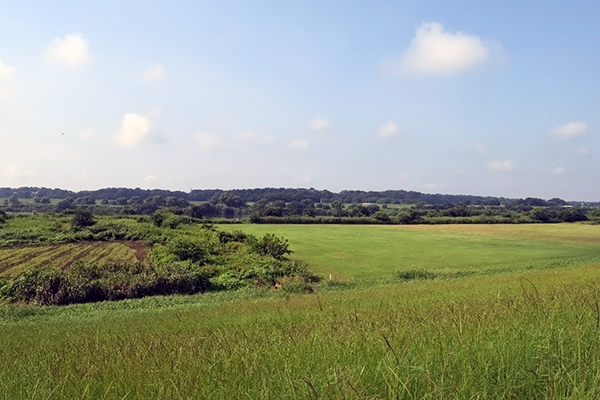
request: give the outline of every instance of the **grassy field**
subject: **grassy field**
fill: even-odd
[[[366,399],[562,399],[599,398],[600,388],[600,226],[577,224],[537,225],[362,226],[234,225],[220,227],[229,230],[239,229],[259,235],[268,232],[288,238],[295,257],[308,261],[312,269],[326,276],[330,273],[347,279],[322,282],[316,293],[298,295],[262,288],[209,293],[201,295],[159,297],[58,307],[39,307],[9,304],[0,305],[0,399],[30,398],[135,399],[229,399],[233,398]],[[441,279],[402,281],[393,278],[393,271],[417,268],[439,271],[479,271],[471,275]],[[188,225],[180,227],[185,232],[194,232],[199,227]]]
[[[45,308],[3,307],[0,321],[0,398],[165,399],[297,398],[308,399],[417,399],[598,398],[600,383],[600,315],[598,304],[600,290],[598,265],[449,280],[389,284],[347,291],[325,286],[320,294],[285,296],[271,292],[248,291]]]
[[[588,263],[600,255],[600,226],[577,224],[489,225],[438,225],[392,226],[364,225],[358,226],[338,225],[224,225],[220,228],[231,230],[240,229],[246,232],[259,235],[269,232],[288,238],[294,257],[307,261],[313,271],[327,277],[331,274],[335,277],[360,279],[389,277],[395,270],[422,269],[448,271],[467,270],[519,270],[541,265],[550,266],[574,262]]]

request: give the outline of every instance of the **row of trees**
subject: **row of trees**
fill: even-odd
[[[203,202],[194,204],[182,198],[171,196],[154,195],[144,199],[139,196],[128,197],[122,196],[112,200],[105,199],[98,201],[91,196],[73,197],[69,196],[54,204],[47,198],[35,197],[33,202],[22,202],[16,196],[12,196],[4,201],[4,210],[11,212],[72,212],[78,209],[84,209],[95,213],[136,215],[150,215],[161,209],[168,209],[179,215],[187,215],[194,218],[219,218],[236,219],[249,218],[254,222],[277,219],[282,222],[306,222],[315,223],[305,218],[348,218],[361,219],[366,223],[446,223],[459,219],[463,222],[567,222],[595,220],[599,209],[572,206],[560,199],[545,200],[533,198],[512,201],[501,204],[486,205],[472,204],[467,201],[460,203],[430,204],[418,203],[408,206],[400,206],[389,204],[365,203],[345,203],[340,200],[334,200],[330,203],[314,202],[309,198],[287,201],[278,199],[270,201],[271,196],[267,195],[250,204],[234,191],[219,191]]]
[[[335,201],[358,204],[366,203],[387,204],[418,204],[435,205],[456,204],[491,206],[505,205],[510,206],[553,206],[567,204],[564,200],[556,198],[548,200],[530,197],[522,199],[512,199],[501,197],[437,194],[431,194],[401,190],[373,191],[345,190],[338,193],[325,190],[298,188],[264,188],[227,190],[215,189],[194,189],[189,192],[154,189],[126,188],[104,188],[99,190],[74,192],[61,189],[52,189],[41,187],[30,187],[12,188],[2,187],[0,191],[0,198],[40,199],[44,199],[91,198],[97,201],[113,202],[117,201],[121,202],[136,199],[144,201],[149,198],[159,196],[166,199],[172,197],[190,202],[206,202],[222,196],[235,196],[246,203],[283,201],[287,203],[296,201],[309,200],[315,203],[331,203]],[[590,203],[586,206],[600,206],[600,203]]]

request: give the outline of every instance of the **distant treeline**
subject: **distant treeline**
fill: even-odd
[[[272,202],[277,201],[292,202],[296,201],[309,200],[315,203],[332,203],[336,201],[346,203],[361,204],[365,203],[382,204],[463,205],[496,206],[502,205],[509,206],[559,206],[568,204],[565,200],[556,198],[548,200],[530,197],[523,199],[484,196],[437,194],[430,194],[412,191],[398,190],[375,191],[345,190],[337,193],[326,190],[322,190],[298,188],[266,188],[223,190],[219,189],[194,189],[189,192],[154,189],[126,188],[106,188],[97,190],[76,192],[60,189],[53,189],[42,187],[31,187],[9,188],[0,188],[0,198],[41,199],[91,198],[95,200],[118,201],[129,200],[133,198],[144,200],[157,196],[165,198],[172,197],[188,201],[207,201],[218,197],[225,193],[239,197],[244,203],[252,203],[260,201]],[[585,203],[585,206],[600,206],[600,202],[594,203]],[[570,202],[569,204],[581,205],[581,203]]]
[[[246,202],[239,196],[230,192],[223,192],[212,196],[207,201],[194,203],[173,196],[165,197],[157,195],[143,199],[137,195],[130,198],[120,197],[115,200],[97,200],[90,196],[76,198],[69,196],[61,200],[52,202],[47,198],[34,197],[33,201],[20,199],[14,196],[5,199],[0,208],[0,213],[72,213],[78,210],[84,210],[99,215],[156,215],[165,210],[177,215],[183,215],[196,218],[218,219],[222,222],[238,222],[244,219],[252,223],[339,224],[433,224],[460,223],[543,223],[589,221],[600,222],[600,208],[572,206],[561,200],[548,201],[536,199],[526,199],[522,202],[508,202],[500,205],[454,204],[431,205],[420,203],[405,205],[366,203],[344,203],[336,199],[332,203],[316,202],[305,198],[300,201],[268,200],[266,195],[254,202]]]

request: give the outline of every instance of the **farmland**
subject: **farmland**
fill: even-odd
[[[0,398],[104,398],[108,399],[179,398],[370,398],[594,398],[598,396],[600,361],[600,228],[588,224],[526,225],[351,226],[235,225],[218,227],[229,232],[239,230],[259,236],[267,232],[288,238],[293,260],[305,261],[311,270],[325,276],[316,293],[301,294],[259,286],[187,296],[157,296],[121,301],[41,307],[21,304],[0,305]],[[68,260],[57,256],[60,247],[81,255],[137,257],[129,241],[107,241],[36,244],[28,249],[40,260]],[[206,234],[206,229],[193,223],[171,228],[152,228],[142,220],[126,219],[120,222],[131,231],[138,229],[152,230],[152,238],[160,235],[190,237]],[[424,270],[437,274],[434,279],[398,279],[396,271]],[[40,228],[40,216],[36,223],[24,218],[18,222],[32,233],[23,237],[35,242]],[[47,234],[70,238],[62,220]],[[6,245],[0,251],[11,252],[13,258],[23,247]],[[116,219],[99,219],[98,225],[114,226]]]
[[[594,225],[571,224],[475,225],[398,226],[294,225],[254,225],[224,226],[223,229],[240,229],[253,234],[271,232],[286,238],[292,243],[293,256],[306,261],[315,272],[328,276],[332,274],[340,278],[349,279],[386,278],[396,270],[419,269],[455,271],[462,270],[519,270],[534,267],[538,268],[574,262],[588,263],[600,256],[600,229]]]
[[[30,269],[45,267],[68,268],[76,261],[81,261],[89,263],[94,263],[112,261],[119,261],[128,262],[137,260],[142,262],[145,258],[144,243],[132,241],[123,241],[121,242],[107,242],[71,243],[40,246],[25,246],[9,248],[0,248],[0,278],[10,278],[16,276],[20,273]]]

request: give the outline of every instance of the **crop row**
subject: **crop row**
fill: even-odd
[[[0,248],[0,277],[10,278],[30,269],[44,267],[67,268],[75,262],[80,261],[88,263],[94,263],[112,261],[120,261],[127,262],[136,260],[136,250],[124,242],[81,242],[56,245],[32,246],[5,248]]]

